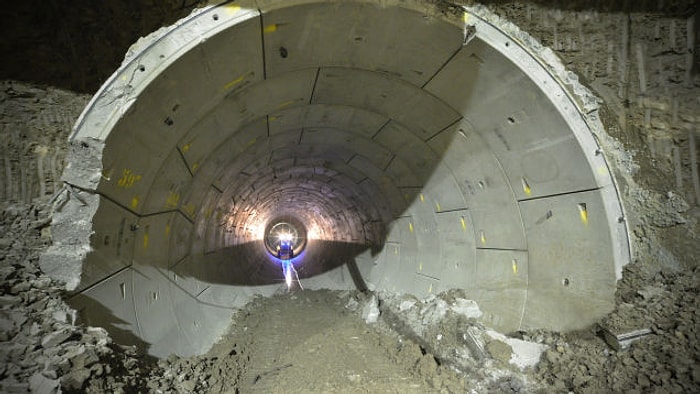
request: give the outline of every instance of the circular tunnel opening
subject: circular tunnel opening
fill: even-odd
[[[265,234],[265,246],[270,254],[280,260],[289,260],[300,255],[306,246],[307,238],[307,232],[305,227],[301,221],[292,217],[284,217],[273,220],[267,227]]]
[[[231,313],[256,295],[273,295],[285,282],[271,258],[304,256],[299,275],[306,289],[367,289],[426,296],[460,288],[480,305],[485,323],[506,333],[526,328],[575,329],[594,321],[614,307],[615,282],[629,258],[627,231],[613,179],[593,135],[604,131],[595,111],[563,81],[567,71],[559,64],[550,64],[545,50],[509,24],[500,24],[481,8],[441,8],[431,1],[391,1],[349,1],[265,2],[264,7],[237,1],[203,9],[173,27],[141,41],[83,113],[73,134],[64,181],[92,194],[85,204],[71,200],[55,215],[56,243],[86,240],[78,255],[55,248],[57,266],[71,260],[79,274],[67,275],[73,304],[96,324],[113,328],[116,341],[144,343],[151,355],[196,354],[206,349],[227,326]]]

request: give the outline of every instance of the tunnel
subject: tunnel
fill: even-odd
[[[67,283],[69,301],[86,324],[105,327],[119,344],[137,344],[153,356],[200,354],[208,349],[224,331],[234,311],[255,297],[287,292],[280,261],[292,263],[304,288],[407,293],[421,298],[459,288],[480,305],[483,323],[503,332],[542,328],[564,331],[585,328],[613,309],[616,283],[631,256],[627,228],[614,177],[596,137],[605,133],[595,99],[553,55],[523,31],[478,6],[455,6],[443,2],[411,0],[352,1],[310,0],[231,1],[197,10],[190,16],[135,43],[123,63],[88,104],[72,131],[63,179],[66,185],[53,217],[53,245],[41,260],[43,270]],[[282,259],[267,239],[272,228],[282,223],[298,231],[299,252]]]

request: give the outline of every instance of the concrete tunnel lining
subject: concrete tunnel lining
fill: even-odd
[[[370,289],[409,293],[420,297],[460,287],[481,306],[484,322],[504,332],[527,328],[574,329],[590,324],[613,308],[615,284],[629,258],[627,231],[612,176],[593,136],[604,128],[570,75],[527,35],[479,7],[447,8],[423,1],[271,1],[229,2],[201,10],[136,45],[120,69],[103,85],[74,127],[64,180],[72,192],[54,216],[54,246],[41,258],[44,270],[69,282],[72,303],[88,324],[105,326],[119,342],[140,344],[152,355],[203,353],[225,329],[233,311],[256,294],[271,295],[283,284],[277,264],[266,252],[261,239],[269,219],[292,214],[309,229],[308,249],[295,261],[305,288],[356,289],[360,284]]]

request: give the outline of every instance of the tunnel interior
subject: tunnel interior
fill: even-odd
[[[228,325],[232,312],[256,295],[271,295],[286,289],[280,261],[291,260],[305,289],[355,289],[408,293],[420,297],[460,288],[480,305],[485,323],[503,332],[534,328],[565,330],[583,328],[613,309],[615,285],[630,255],[626,224],[611,171],[594,136],[604,131],[597,114],[566,82],[563,66],[541,56],[547,53],[525,34],[478,7],[449,7],[429,1],[230,1],[201,9],[178,23],[136,43],[121,66],[94,97],[75,125],[63,180],[84,197],[67,200],[65,208],[54,215],[54,247],[44,259],[70,285],[72,304],[86,323],[106,327],[118,342],[143,346],[152,356],[189,355],[205,352]],[[295,251],[282,257],[271,234],[282,227],[292,238]],[[61,251],[60,243],[85,242],[80,253]],[[83,229],[90,237],[81,241],[76,234]]]

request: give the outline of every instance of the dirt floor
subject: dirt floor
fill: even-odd
[[[210,376],[196,376],[186,384],[204,391],[215,392],[258,392],[262,393],[347,392],[421,393],[446,389],[452,392],[461,391],[465,384],[453,370],[439,366],[432,356],[424,353],[418,345],[389,332],[382,332],[369,326],[362,320],[357,308],[351,308],[347,305],[359,305],[354,295],[324,291],[301,291],[291,294],[283,294],[270,298],[258,298],[237,315],[229,333],[203,357],[194,358],[191,364],[183,365],[182,360],[171,360],[158,364],[167,372],[172,371],[173,380],[160,380],[160,388],[167,389],[173,386],[180,375],[190,367],[208,369]]]

